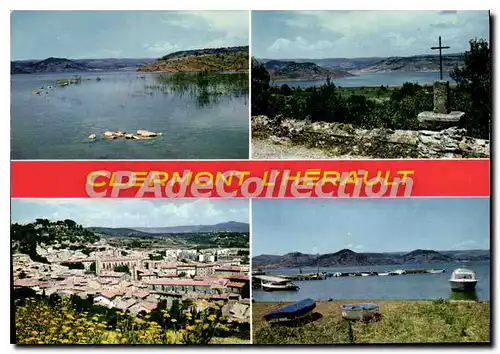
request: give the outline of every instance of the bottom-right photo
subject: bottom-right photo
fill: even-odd
[[[252,332],[254,344],[332,344],[367,343],[490,343],[490,270],[490,198],[393,198],[379,199],[359,198],[355,199],[258,199],[252,201]]]

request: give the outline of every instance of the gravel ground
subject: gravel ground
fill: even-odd
[[[326,152],[320,149],[314,148],[308,148],[304,146],[296,145],[292,145],[288,143],[276,143],[269,140],[252,139],[252,159],[277,159],[288,160],[309,159],[313,160],[330,159],[358,159],[363,157],[350,156],[352,155],[334,156],[330,155]]]

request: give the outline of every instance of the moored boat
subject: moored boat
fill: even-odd
[[[262,285],[262,289],[265,291],[297,291],[301,288],[294,283],[286,281],[288,282],[263,282]]]
[[[381,272],[377,274],[380,276],[388,276],[389,274],[389,272]]]
[[[352,304],[347,304],[341,305],[342,317],[349,320],[359,320],[372,318],[374,316],[379,313],[379,307],[377,304],[369,303],[365,303],[356,305]]]
[[[477,283],[477,280],[474,272],[471,270],[463,268],[459,268],[454,270],[449,280],[451,287],[452,291],[474,291]]]
[[[316,306],[315,301],[309,298],[302,300],[280,308],[272,310],[264,315],[265,321],[282,320],[291,320],[299,318],[304,316],[310,313]]]
[[[445,269],[431,269],[427,271],[427,272],[431,274],[435,274],[444,273],[445,271]]]

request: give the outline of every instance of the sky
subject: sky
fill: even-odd
[[[249,45],[249,11],[73,11],[12,11],[11,16],[11,60],[44,59],[51,57],[59,57],[71,59],[120,58],[157,58],[178,50],[243,45]]]
[[[294,252],[317,254],[333,253],[345,248],[358,252],[403,252],[417,249],[446,250],[490,249],[490,219],[489,198],[393,198],[371,199],[258,199],[252,201],[252,255],[270,254],[279,255]]]
[[[121,199],[11,199],[11,222],[24,223],[32,222],[37,218],[46,218],[54,221],[58,220],[71,219],[85,227],[161,227],[195,225],[208,225],[231,221],[249,223],[249,202],[245,199],[193,199],[175,200]]]
[[[451,47],[447,52],[452,53],[465,52],[469,47],[469,40],[476,37],[489,40],[489,11],[285,11],[252,11],[252,55],[258,58],[281,59],[306,59],[404,56],[437,53],[429,48],[438,45],[438,37],[442,35],[442,44]]]

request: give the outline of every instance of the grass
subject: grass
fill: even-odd
[[[317,344],[382,343],[421,343],[490,342],[490,302],[429,300],[415,301],[369,300],[361,302],[374,302],[379,305],[381,315],[379,319],[368,323],[358,322],[353,322],[342,319],[340,305],[351,301],[318,301],[315,311],[310,317],[297,324],[283,325],[270,325],[263,319],[263,315],[272,309],[280,307],[277,302],[254,302],[252,310],[253,316],[253,344]]]

